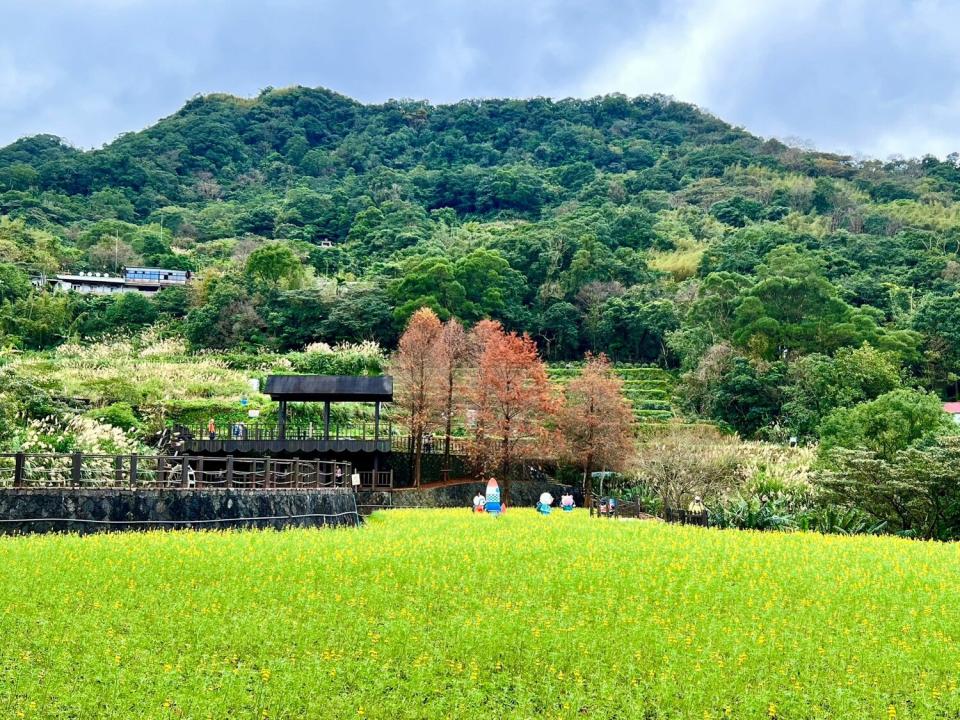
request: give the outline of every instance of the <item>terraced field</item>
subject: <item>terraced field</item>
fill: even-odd
[[[661,367],[619,363],[614,366],[616,372],[624,381],[624,393],[631,402],[637,421],[650,421],[665,420],[675,417],[671,403],[674,378]],[[562,386],[581,373],[582,363],[556,363],[548,365],[548,375],[551,381]]]

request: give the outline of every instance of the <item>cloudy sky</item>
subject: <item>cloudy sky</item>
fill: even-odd
[[[960,3],[955,0],[686,0],[271,0],[0,0],[0,145],[34,132],[55,133],[82,147],[97,147],[125,131],[141,129],[178,109],[191,95],[217,91],[249,96],[268,86],[324,86],[366,102],[397,98],[425,98],[435,102],[482,97],[587,97],[608,92],[669,94],[694,103],[757,134],[805,143],[821,149],[873,156],[943,154],[960,150]]]

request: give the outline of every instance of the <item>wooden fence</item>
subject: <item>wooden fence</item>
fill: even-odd
[[[705,510],[698,512],[669,508],[664,508],[664,519],[668,522],[689,525],[694,525],[706,527],[708,524],[708,512]]]
[[[18,454],[0,455],[0,488],[85,488],[89,487],[139,489],[181,488],[296,489],[351,487],[353,470],[350,463],[338,461],[239,457],[220,457],[159,455],[155,456],[130,455],[54,454]],[[388,470],[358,472],[361,488],[393,488],[393,472]]]
[[[379,425],[369,422],[332,423],[327,431],[321,424],[290,423],[282,427],[275,422],[229,422],[215,419],[215,429],[212,437],[206,426],[177,426],[171,429],[182,439],[190,439],[199,449],[207,442],[284,442],[293,443],[307,441],[325,442],[347,440],[370,441],[388,443],[389,451],[397,453],[413,453],[414,438],[393,425],[392,421],[385,421]],[[444,434],[431,434],[423,436],[422,451],[424,455],[442,455],[447,453],[447,438]],[[449,436],[449,451],[451,455],[469,456],[472,443],[470,439],[459,436]],[[540,448],[537,442],[527,439],[522,439],[514,443],[522,447],[529,446],[536,447],[548,457],[554,454],[552,448]]]

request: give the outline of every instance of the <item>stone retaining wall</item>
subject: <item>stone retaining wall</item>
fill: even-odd
[[[293,526],[355,526],[360,523],[355,494],[349,489],[291,490],[194,489],[132,490],[110,489],[4,489],[0,491],[0,534],[47,532],[73,532],[82,533],[118,530],[169,528],[221,529],[234,527],[281,528]]]

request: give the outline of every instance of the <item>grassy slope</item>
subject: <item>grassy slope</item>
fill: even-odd
[[[960,577],[957,546],[886,539],[743,533],[587,519],[582,512],[541,518],[522,510],[499,519],[471,516],[465,511],[395,511],[358,530],[29,537],[0,539],[0,705],[8,717],[126,718],[323,717],[437,718],[501,717],[882,718],[894,707],[898,717],[954,717],[960,708],[957,686],[959,612],[953,597]]]

